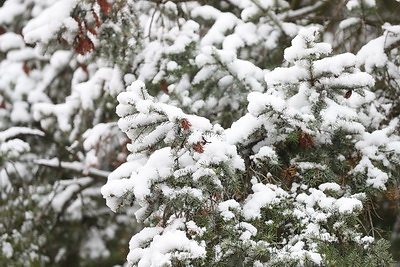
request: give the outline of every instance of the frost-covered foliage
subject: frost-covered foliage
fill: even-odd
[[[399,117],[400,113],[399,60],[400,29],[398,18],[387,11],[399,8],[397,1],[352,0],[339,2],[328,1],[240,0],[212,1],[55,0],[8,0],[0,2],[0,214],[4,220],[0,221],[0,261],[10,266],[79,266],[124,264],[131,266],[197,265],[202,266],[386,266],[391,260],[388,240],[392,238],[392,254],[399,259],[398,248],[400,218],[398,214],[400,163]]]

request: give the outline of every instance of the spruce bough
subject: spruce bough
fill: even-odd
[[[302,28],[283,55],[290,66],[278,68],[264,75],[267,87],[265,92],[250,92],[248,96],[248,112],[226,129],[202,117],[185,113],[177,107],[158,102],[148,94],[144,82],[136,81],[118,96],[119,127],[130,139],[128,161],[111,174],[101,191],[112,211],[118,211],[127,205],[135,205],[137,209],[135,216],[145,227],[131,239],[128,263],[133,266],[189,265],[302,266],[346,266],[351,265],[382,266],[389,263],[388,242],[370,234],[374,227],[363,216],[371,210],[368,204],[391,182],[399,155],[399,137],[394,132],[397,119],[382,129],[371,129],[370,110],[376,104],[373,93],[368,89],[374,85],[374,78],[358,68],[355,55],[349,53],[330,56],[332,50],[330,44],[317,42],[318,27]]]

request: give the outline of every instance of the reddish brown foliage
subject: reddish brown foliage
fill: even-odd
[[[79,67],[86,73],[88,73],[87,65],[81,63],[77,63],[78,67]]]
[[[28,65],[28,61],[25,61],[23,65],[23,70],[25,73],[25,74],[29,75],[30,69]]]
[[[282,171],[281,173],[281,177],[284,179],[286,186],[287,189],[291,188],[295,177],[296,177],[297,173],[296,165],[292,165]]]
[[[101,22],[99,18],[97,13],[94,11],[92,11],[92,14],[94,18],[96,23],[96,27],[100,27],[101,26]]]
[[[98,34],[94,27],[89,27],[86,23],[85,21],[85,26],[88,31],[94,35],[97,35]]]
[[[62,45],[67,45],[68,47],[69,44],[67,40],[61,37],[59,39],[59,43],[64,44]]]
[[[76,41],[75,46],[75,51],[79,54],[83,55],[88,52],[92,52],[95,48],[93,42],[86,36],[84,36],[78,35],[75,40]]]
[[[5,32],[6,34],[6,30],[4,28],[0,27],[0,35],[4,34]]]
[[[1,100],[0,103],[0,109],[6,109],[6,102],[3,100]]]
[[[162,80],[162,82],[161,80],[159,84],[161,89],[161,90],[167,94],[169,93],[168,86],[168,84],[164,81],[166,80]]]
[[[100,7],[101,12],[107,15],[110,11],[111,8],[111,4],[106,0],[97,0],[97,2]]]
[[[74,16],[71,17],[78,23],[79,30],[78,34],[81,35],[85,34],[84,33],[84,32],[81,21],[80,19]]]
[[[352,94],[352,90],[348,90],[344,96],[344,98],[348,99],[349,98],[350,98]]]
[[[71,16],[78,24],[79,29],[74,42],[74,48],[77,53],[83,55],[89,52],[91,52],[96,49],[95,48],[93,42],[89,39],[88,35],[88,31],[89,32],[94,35],[98,35],[97,29],[101,24],[101,22],[98,15],[95,11],[92,10],[92,15],[94,19],[95,23],[96,24],[90,23],[89,23],[85,20],[82,21],[81,19],[75,16]],[[68,45],[68,43],[65,39],[61,38],[60,37],[59,42]],[[105,1],[97,1],[99,2],[103,2]],[[98,5],[102,6],[100,3]]]
[[[400,188],[392,187],[388,188],[388,189],[386,193],[386,198],[391,201],[396,201],[400,200]]]
[[[314,143],[312,138],[309,134],[305,133],[301,133],[301,135],[299,141],[299,145],[304,149],[306,149],[308,147],[314,147]]]
[[[183,118],[181,121],[181,125],[183,130],[189,130],[192,125],[191,124],[186,118]]]
[[[204,152],[204,148],[202,144],[200,143],[202,142],[197,142],[194,146],[193,144],[193,148],[196,152],[201,153],[203,153]]]

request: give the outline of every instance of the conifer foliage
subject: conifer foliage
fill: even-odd
[[[399,63],[400,23],[389,11],[400,7],[396,0],[376,1],[367,0],[329,1],[238,0],[211,1],[48,0],[7,0],[0,3],[0,215],[0,261],[10,266],[84,266],[125,264],[131,266],[385,266],[399,260],[400,220],[399,212],[400,190],[400,88]]]

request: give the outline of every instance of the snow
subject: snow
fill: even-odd
[[[337,183],[324,183],[318,186],[319,190],[324,191],[328,190],[330,191],[337,192],[341,190],[340,184],[339,186]]]
[[[353,198],[341,197],[343,198],[338,199],[335,204],[339,212],[345,214],[349,214],[359,211],[363,208],[362,202],[360,200]]]
[[[244,222],[240,222],[242,223],[237,224],[235,228],[239,229],[243,231],[240,236],[239,239],[243,241],[245,241],[250,240],[251,236],[255,236],[257,233],[257,228],[250,224],[251,223]]]
[[[263,161],[263,160],[267,160],[272,164],[278,164],[278,156],[273,148],[269,146],[264,146],[259,149],[259,151],[253,156],[251,156],[251,159],[257,159]]]
[[[231,13],[220,13],[222,14],[218,14],[216,21],[207,33],[199,43],[203,46],[210,45],[221,43],[224,41],[226,32],[231,30],[235,27],[238,22],[238,19]]]
[[[243,82],[243,86],[248,90],[260,91],[264,91],[264,86],[261,82],[263,77],[263,71],[252,63],[248,61],[242,60],[237,58],[236,51],[237,45],[242,46],[242,40],[235,34],[228,38],[229,39],[235,40],[236,44],[231,42],[223,49],[217,49],[211,46],[203,46],[200,54],[196,56],[195,63],[202,68],[198,71],[193,79],[193,84],[198,84],[207,80],[216,70],[218,65],[222,65],[226,68],[228,75],[220,79],[226,81],[231,77]]]
[[[347,2],[346,7],[349,11],[355,10],[353,9],[371,8],[376,6],[376,4],[375,0],[351,0]]]
[[[398,122],[396,118],[387,128],[380,130],[376,130],[370,133],[366,132],[362,135],[361,139],[354,146],[360,151],[363,156],[353,170],[353,172],[358,173],[366,173],[367,177],[366,183],[371,186],[378,189],[384,189],[387,187],[385,185],[389,178],[388,174],[377,167],[371,162],[376,161],[381,161],[385,165],[389,165],[388,160],[386,155],[381,152],[386,152],[392,151],[399,154],[400,148],[400,143],[398,138],[390,136],[393,129]]]
[[[109,86],[110,94],[111,96],[115,96],[117,95],[125,89],[124,85],[122,82],[122,78],[121,80],[122,75],[121,71],[119,67],[114,67],[112,73]]]
[[[385,36],[382,36],[370,41],[361,48],[357,54],[357,61],[359,65],[364,65],[367,72],[372,72],[375,67],[379,68],[385,66],[388,60],[386,53],[384,51],[384,44],[386,39]]]
[[[244,160],[237,154],[236,146],[232,145],[228,145],[224,142],[214,140],[204,146],[204,152],[196,154],[194,158],[200,164],[204,164],[208,165],[228,163],[232,167],[232,171],[237,170],[245,170]]]
[[[84,187],[91,183],[93,179],[88,177],[84,177],[79,179],[71,180],[59,181],[56,186],[56,190],[51,193],[48,197],[52,207],[55,212],[61,212],[68,202],[74,199],[74,194],[78,194],[82,189]]]
[[[28,134],[33,135],[44,136],[44,133],[41,131],[36,129],[32,129],[28,127],[21,127],[15,126],[1,132],[0,133],[0,142],[3,142],[8,139],[15,137],[19,135],[24,135]]]
[[[59,159],[55,158],[51,159],[39,159],[35,160],[36,165],[37,164],[42,165],[50,167],[60,167],[76,171],[76,172],[88,175],[93,175],[98,177],[102,177],[106,178],[110,173],[106,171],[93,168],[89,167],[89,168],[82,163],[77,161],[73,162],[67,162],[59,161]]]
[[[29,112],[28,113],[29,107],[28,103],[27,103],[23,101],[15,101],[13,104],[13,108],[11,113],[10,116],[12,122],[15,123],[27,123],[31,120],[31,116]]]
[[[58,71],[60,70],[69,64],[71,59],[71,51],[65,51],[61,50],[59,51],[54,52],[50,59],[50,65],[55,68],[53,69]]]
[[[3,4],[2,8],[0,10],[0,25],[5,24],[11,24],[16,17],[26,12],[27,6],[29,3],[29,1],[26,2],[22,1],[5,1]]]
[[[324,263],[316,239],[328,242],[337,242],[336,230],[340,233],[346,220],[361,213],[366,194],[352,195],[348,185],[331,182],[338,177],[327,176],[332,170],[325,159],[309,160],[308,155],[331,147],[338,131],[345,134],[346,151],[332,150],[332,160],[343,165],[349,179],[358,178],[356,192],[385,189],[399,158],[398,120],[386,121],[392,105],[387,103],[384,112],[379,90],[368,91],[366,87],[381,86],[382,80],[375,68],[387,67],[388,78],[399,77],[398,69],[391,60],[396,51],[384,51],[399,40],[400,26],[387,24],[382,27],[384,34],[364,45],[357,55],[347,53],[331,56],[332,48],[329,43],[317,43],[319,26],[304,27],[284,21],[294,21],[319,9],[323,4],[317,3],[292,11],[285,0],[229,0],[221,2],[222,10],[191,1],[182,4],[171,1],[130,1],[113,21],[101,10],[99,3],[71,0],[22,1],[9,0],[4,3],[9,13],[0,8],[0,23],[5,23],[7,32],[0,34],[0,52],[5,53],[1,66],[0,91],[0,115],[4,120],[4,131],[0,132],[0,153],[6,160],[6,167],[0,170],[2,189],[9,190],[11,183],[7,173],[12,166],[23,178],[33,164],[51,168],[61,168],[76,178],[55,183],[53,192],[41,203],[72,220],[84,219],[83,209],[94,204],[85,200],[102,194],[108,207],[115,213],[126,207],[128,216],[117,214],[117,225],[123,221],[131,223],[133,214],[145,228],[131,238],[128,264],[135,266],[158,266],[179,264],[190,265],[192,260],[216,254],[215,258],[227,257],[233,250],[230,242],[250,252],[246,264],[252,262],[255,249],[262,249],[271,256],[270,262],[257,264],[273,265],[281,260],[298,261],[300,266],[310,259],[318,266]],[[51,51],[59,36],[68,39],[70,46],[80,28],[70,14],[84,12],[88,23],[95,23],[94,11],[100,16],[103,24],[98,30],[115,30],[115,37],[129,44],[126,57],[116,61],[104,59],[103,49],[92,55],[76,57],[73,49]],[[23,141],[23,135],[44,136],[44,132],[54,136],[56,145],[49,144],[49,153],[59,153],[53,148],[63,145],[74,161],[66,162],[56,159],[38,159],[34,154],[37,144]],[[105,258],[110,256],[104,239],[114,239],[116,228],[106,233],[90,228],[90,237],[81,244],[80,257]],[[111,173],[98,169],[104,159],[97,152],[105,149],[104,138],[113,137],[115,150],[128,139],[117,134],[129,137],[128,151],[113,151],[112,160],[119,164],[128,153],[127,160]],[[291,189],[268,183],[276,182],[289,167],[295,167],[295,179]],[[299,33],[284,52],[284,62],[273,70],[268,69],[282,49],[278,44]],[[213,248],[205,248],[216,219],[223,221],[219,226],[222,234]],[[357,13],[363,2],[369,7],[376,5],[374,0],[347,0],[347,8]],[[131,8],[134,12],[135,30],[127,33],[121,26]],[[286,234],[270,244],[264,240],[264,234],[279,228]],[[305,133],[316,143],[304,149],[296,146],[296,137],[304,138]],[[23,29],[22,35],[13,32],[13,20],[31,20]],[[357,234],[349,239],[363,246],[372,243],[373,238]],[[5,258],[15,257],[12,244],[2,242],[2,252]],[[246,178],[251,179],[252,192],[236,190]],[[354,17],[342,21],[339,26],[342,30],[361,21]],[[272,210],[288,218],[283,224],[274,217],[267,218]],[[115,100],[120,101],[115,111],[120,118],[117,124],[108,112],[114,108]],[[109,179],[102,188],[91,186],[98,178]],[[21,127],[9,127],[9,123],[39,127],[44,131]],[[72,71],[72,81],[65,86],[63,73]],[[307,174],[313,172],[324,176],[311,178],[315,188],[309,185]],[[293,150],[283,151],[282,146],[289,142]],[[90,36],[101,48],[100,36]],[[37,215],[27,212],[25,218],[31,221]],[[225,125],[233,121],[229,129],[223,129],[216,121]],[[14,159],[27,161],[28,165],[17,163],[14,168]],[[56,258],[67,257],[61,249]],[[352,90],[352,97],[344,97],[347,90]],[[193,214],[190,207],[194,202],[197,207]],[[207,222],[199,225],[198,215]],[[52,93],[60,86],[62,94]],[[152,97],[145,88],[147,84],[151,89]],[[376,86],[372,74],[379,82]],[[25,42],[34,44],[27,48]]]
[[[325,165],[313,162],[296,162],[296,167],[303,171],[306,170],[314,169],[315,170],[325,170],[327,169],[327,165]]]
[[[24,49],[7,51],[9,52],[7,54],[7,59],[11,61],[12,62],[21,62],[33,59],[39,59],[44,57],[39,56],[38,53],[38,49],[33,48],[29,47],[25,47]]]
[[[253,92],[248,95],[248,99],[249,103],[248,108],[249,113],[254,114],[254,115],[261,114],[265,110],[266,106],[271,106],[275,111],[279,112],[283,112],[283,111],[286,107],[286,101],[283,99],[279,97],[272,95],[267,94],[263,94],[259,92]]]
[[[256,44],[259,40],[260,39],[258,34],[257,33],[257,26],[252,23],[243,23],[245,24],[240,24],[235,27],[235,35],[236,35],[248,46]]]
[[[350,17],[352,18],[348,18],[344,20],[339,23],[339,28],[342,29],[346,29],[350,27],[359,23],[360,23],[360,19],[356,17]]]
[[[206,199],[203,195],[203,194],[202,190],[199,189],[186,186],[182,188],[176,188],[172,189],[172,188],[166,186],[162,186],[162,190],[165,196],[171,199],[172,199],[176,198],[182,195],[190,196],[192,198],[196,198],[200,201],[205,201]]]
[[[116,124],[114,123],[99,123],[92,128],[87,130],[82,136],[84,140],[83,145],[84,149],[88,151],[97,146],[101,140],[101,136],[108,132],[110,127],[114,126]]]
[[[322,259],[321,255],[318,253],[310,251],[305,250],[305,242],[296,240],[296,241],[292,242],[295,244],[287,244],[280,253],[277,254],[277,259],[285,260],[288,261],[295,260],[299,260],[301,265],[303,265],[305,259],[311,259],[314,263],[319,264],[321,263]]]
[[[234,122],[230,128],[225,131],[225,133],[227,137],[227,141],[230,145],[231,144],[241,143],[248,139],[248,138],[256,129],[260,127],[257,118],[252,115],[248,113],[246,115],[241,118],[237,121]]]
[[[370,185],[374,188],[383,190],[387,189],[385,185],[389,178],[388,174],[384,172],[376,167],[373,167],[368,169],[368,174],[367,172],[368,177],[367,182],[366,180],[367,185]]]
[[[317,75],[322,75],[327,73],[330,74],[340,75],[341,74],[348,68],[353,67],[356,65],[356,57],[354,54],[350,53],[344,53],[342,54],[336,55],[318,60],[316,60],[313,64],[314,69],[314,73]]]
[[[217,9],[213,7],[208,5],[203,5],[205,6],[196,7],[196,8],[192,10],[191,15],[193,17],[200,17],[206,20],[215,20],[220,16],[221,12]]]
[[[106,259],[110,256],[110,252],[107,248],[102,236],[100,235],[99,231],[94,228],[90,229],[89,239],[84,241],[84,243],[80,251],[80,256],[83,258],[98,259],[102,259],[100,258]]]
[[[5,258],[11,258],[13,256],[14,250],[12,246],[9,242],[4,242],[3,240],[2,245],[2,253]]]
[[[388,132],[389,128],[387,128],[383,130],[377,130],[371,133],[367,132],[363,134],[363,136],[362,140],[358,141],[355,145],[357,149],[359,149],[362,153],[370,158],[374,158],[376,152],[378,152],[378,147],[380,146],[389,145],[390,140],[388,136]]]
[[[80,83],[73,87],[73,92],[72,96],[76,97],[80,102],[82,108],[88,110],[94,110],[95,100],[101,96],[103,92],[102,90],[103,86],[102,87],[102,82],[109,81],[109,79],[113,77],[113,69],[109,68],[99,68],[93,76],[89,81]]]
[[[279,188],[275,185],[269,184],[266,185],[261,183],[257,183],[252,186],[253,193],[248,197],[243,205],[242,212],[244,217],[248,220],[259,218],[261,217],[260,211],[264,207],[275,204],[279,203],[279,197],[287,194],[283,189]]]
[[[0,143],[0,155],[4,156],[5,154],[6,158],[12,159],[16,159],[22,154],[31,150],[29,144],[19,139],[13,139],[8,141]]]
[[[318,32],[318,27],[311,26],[311,27],[301,29],[296,37],[292,41],[292,46],[285,49],[284,54],[284,58],[289,62],[294,62],[297,60],[305,58],[309,56],[316,55],[316,56],[325,55],[331,53],[332,49],[331,45],[326,43],[314,43]]]
[[[346,130],[351,133],[360,133],[364,132],[365,128],[361,124],[357,122],[358,114],[354,109],[344,106],[338,104],[334,101],[330,100],[327,100],[327,108],[320,113],[324,119],[322,128],[328,129],[333,126],[334,127],[342,128]]]
[[[127,195],[132,196],[141,203],[146,203],[146,196],[150,195],[150,189],[152,182],[165,178],[171,174],[173,163],[171,155],[170,148],[167,147],[156,151],[151,155],[146,163],[136,174],[134,171],[129,179],[111,180],[109,179],[107,183],[102,187],[101,192],[111,210],[115,212],[119,209]],[[123,168],[127,168],[125,164]],[[122,170],[126,173],[128,171]]]
[[[63,24],[63,21],[69,18],[70,13],[77,2],[76,0],[61,0],[56,2],[45,10],[38,16],[29,21],[23,29],[22,31],[24,38],[27,43],[33,43],[38,41],[46,43],[50,41]]]
[[[276,68],[272,71],[266,74],[265,75],[265,81],[267,82],[268,86],[272,86],[276,84],[287,83],[298,83],[298,81],[304,80],[308,75],[306,69],[302,68],[298,66],[294,66],[289,68],[284,68],[278,67]]]
[[[391,37],[397,37],[400,32],[400,25],[391,25],[390,23],[386,22],[385,22],[381,28],[388,32],[385,33],[392,36],[388,36]]]
[[[195,84],[199,84],[204,81],[207,80],[214,71],[214,67],[209,66],[205,66],[197,73],[193,80],[194,85]],[[199,62],[199,64],[205,63],[206,62],[201,60],[203,60],[203,58],[198,56],[197,58],[196,56],[196,62]]]
[[[132,194],[134,183],[132,179],[121,179],[119,180],[108,180],[108,181],[101,189],[101,193],[106,200],[106,204],[113,212],[117,212],[123,204],[125,200],[121,198],[128,198],[130,195],[131,199],[133,194]]]
[[[193,181],[197,181],[202,177],[208,176],[212,177],[217,175],[216,174],[212,169],[206,168],[199,168],[198,170],[194,171],[192,175]],[[185,165],[189,165],[189,166],[193,164],[193,165],[195,164],[194,160],[193,162],[185,164]],[[216,184],[216,186],[217,186],[221,187],[221,185]],[[189,169],[191,168],[190,166]]]
[[[363,206],[362,201],[358,199],[356,195],[349,197],[341,197],[337,199],[327,196],[324,192],[320,191],[323,189],[332,188],[331,184],[327,187],[318,189],[309,188],[310,194],[302,193],[297,196],[296,199],[297,202],[305,204],[307,208],[304,210],[298,210],[294,213],[300,218],[306,215],[304,212],[310,213],[312,217],[318,221],[324,222],[329,215],[325,214],[319,214],[314,210],[318,205],[323,211],[331,213],[335,211],[339,212],[341,214],[348,214],[355,213],[362,210]]]
[[[167,64],[167,70],[169,71],[173,71],[178,69],[178,64],[174,61],[169,61]]]
[[[160,227],[156,227],[152,228],[146,228],[132,238],[130,242],[130,251],[127,257],[128,263],[139,267],[150,266],[157,266],[172,265],[171,261],[173,257],[182,260],[189,259],[204,258],[206,254],[205,244],[198,243],[194,240],[187,239],[185,231],[174,229],[169,229],[165,231]],[[150,245],[145,248],[141,248],[142,244],[150,241]]]
[[[51,202],[53,209],[57,212],[61,212],[62,209],[66,202],[70,200],[75,192],[77,192],[80,188],[81,187],[77,184],[73,184],[65,188],[64,191],[59,194],[57,194],[54,198],[53,197]]]
[[[322,260],[322,258],[320,254],[318,253],[312,252],[308,252],[308,254],[311,258],[312,261],[316,264],[321,264]]]
[[[231,50],[235,51],[242,47],[244,47],[245,43],[243,41],[238,35],[234,34],[230,35],[229,35],[225,38],[224,39],[223,44],[222,46],[225,51]]]
[[[201,227],[197,226],[195,222],[193,221],[187,221],[185,225],[187,228],[191,233],[195,233],[196,236],[202,236],[206,231],[206,227]]]
[[[218,209],[221,214],[221,215],[225,221],[228,221],[234,218],[235,216],[235,214],[230,210],[236,210],[236,211],[240,210],[240,204],[236,201],[232,199],[225,201],[218,204]]]
[[[25,45],[23,38],[19,35],[11,32],[8,32],[1,35],[0,36],[0,51],[2,52],[6,52],[13,49],[19,49],[24,47]]]
[[[69,119],[75,111],[79,106],[79,102],[75,101],[74,102],[70,101],[69,103],[65,103],[56,105],[53,105],[49,103],[38,103],[34,104],[33,109],[33,118],[41,123],[42,128],[47,129],[52,126],[54,126],[53,122],[51,122],[41,119],[54,115],[56,116],[59,128],[63,131],[67,132],[71,130],[72,126]]]
[[[360,5],[358,0],[351,0],[347,2],[346,7],[350,12],[352,10],[359,7],[359,5]]]

